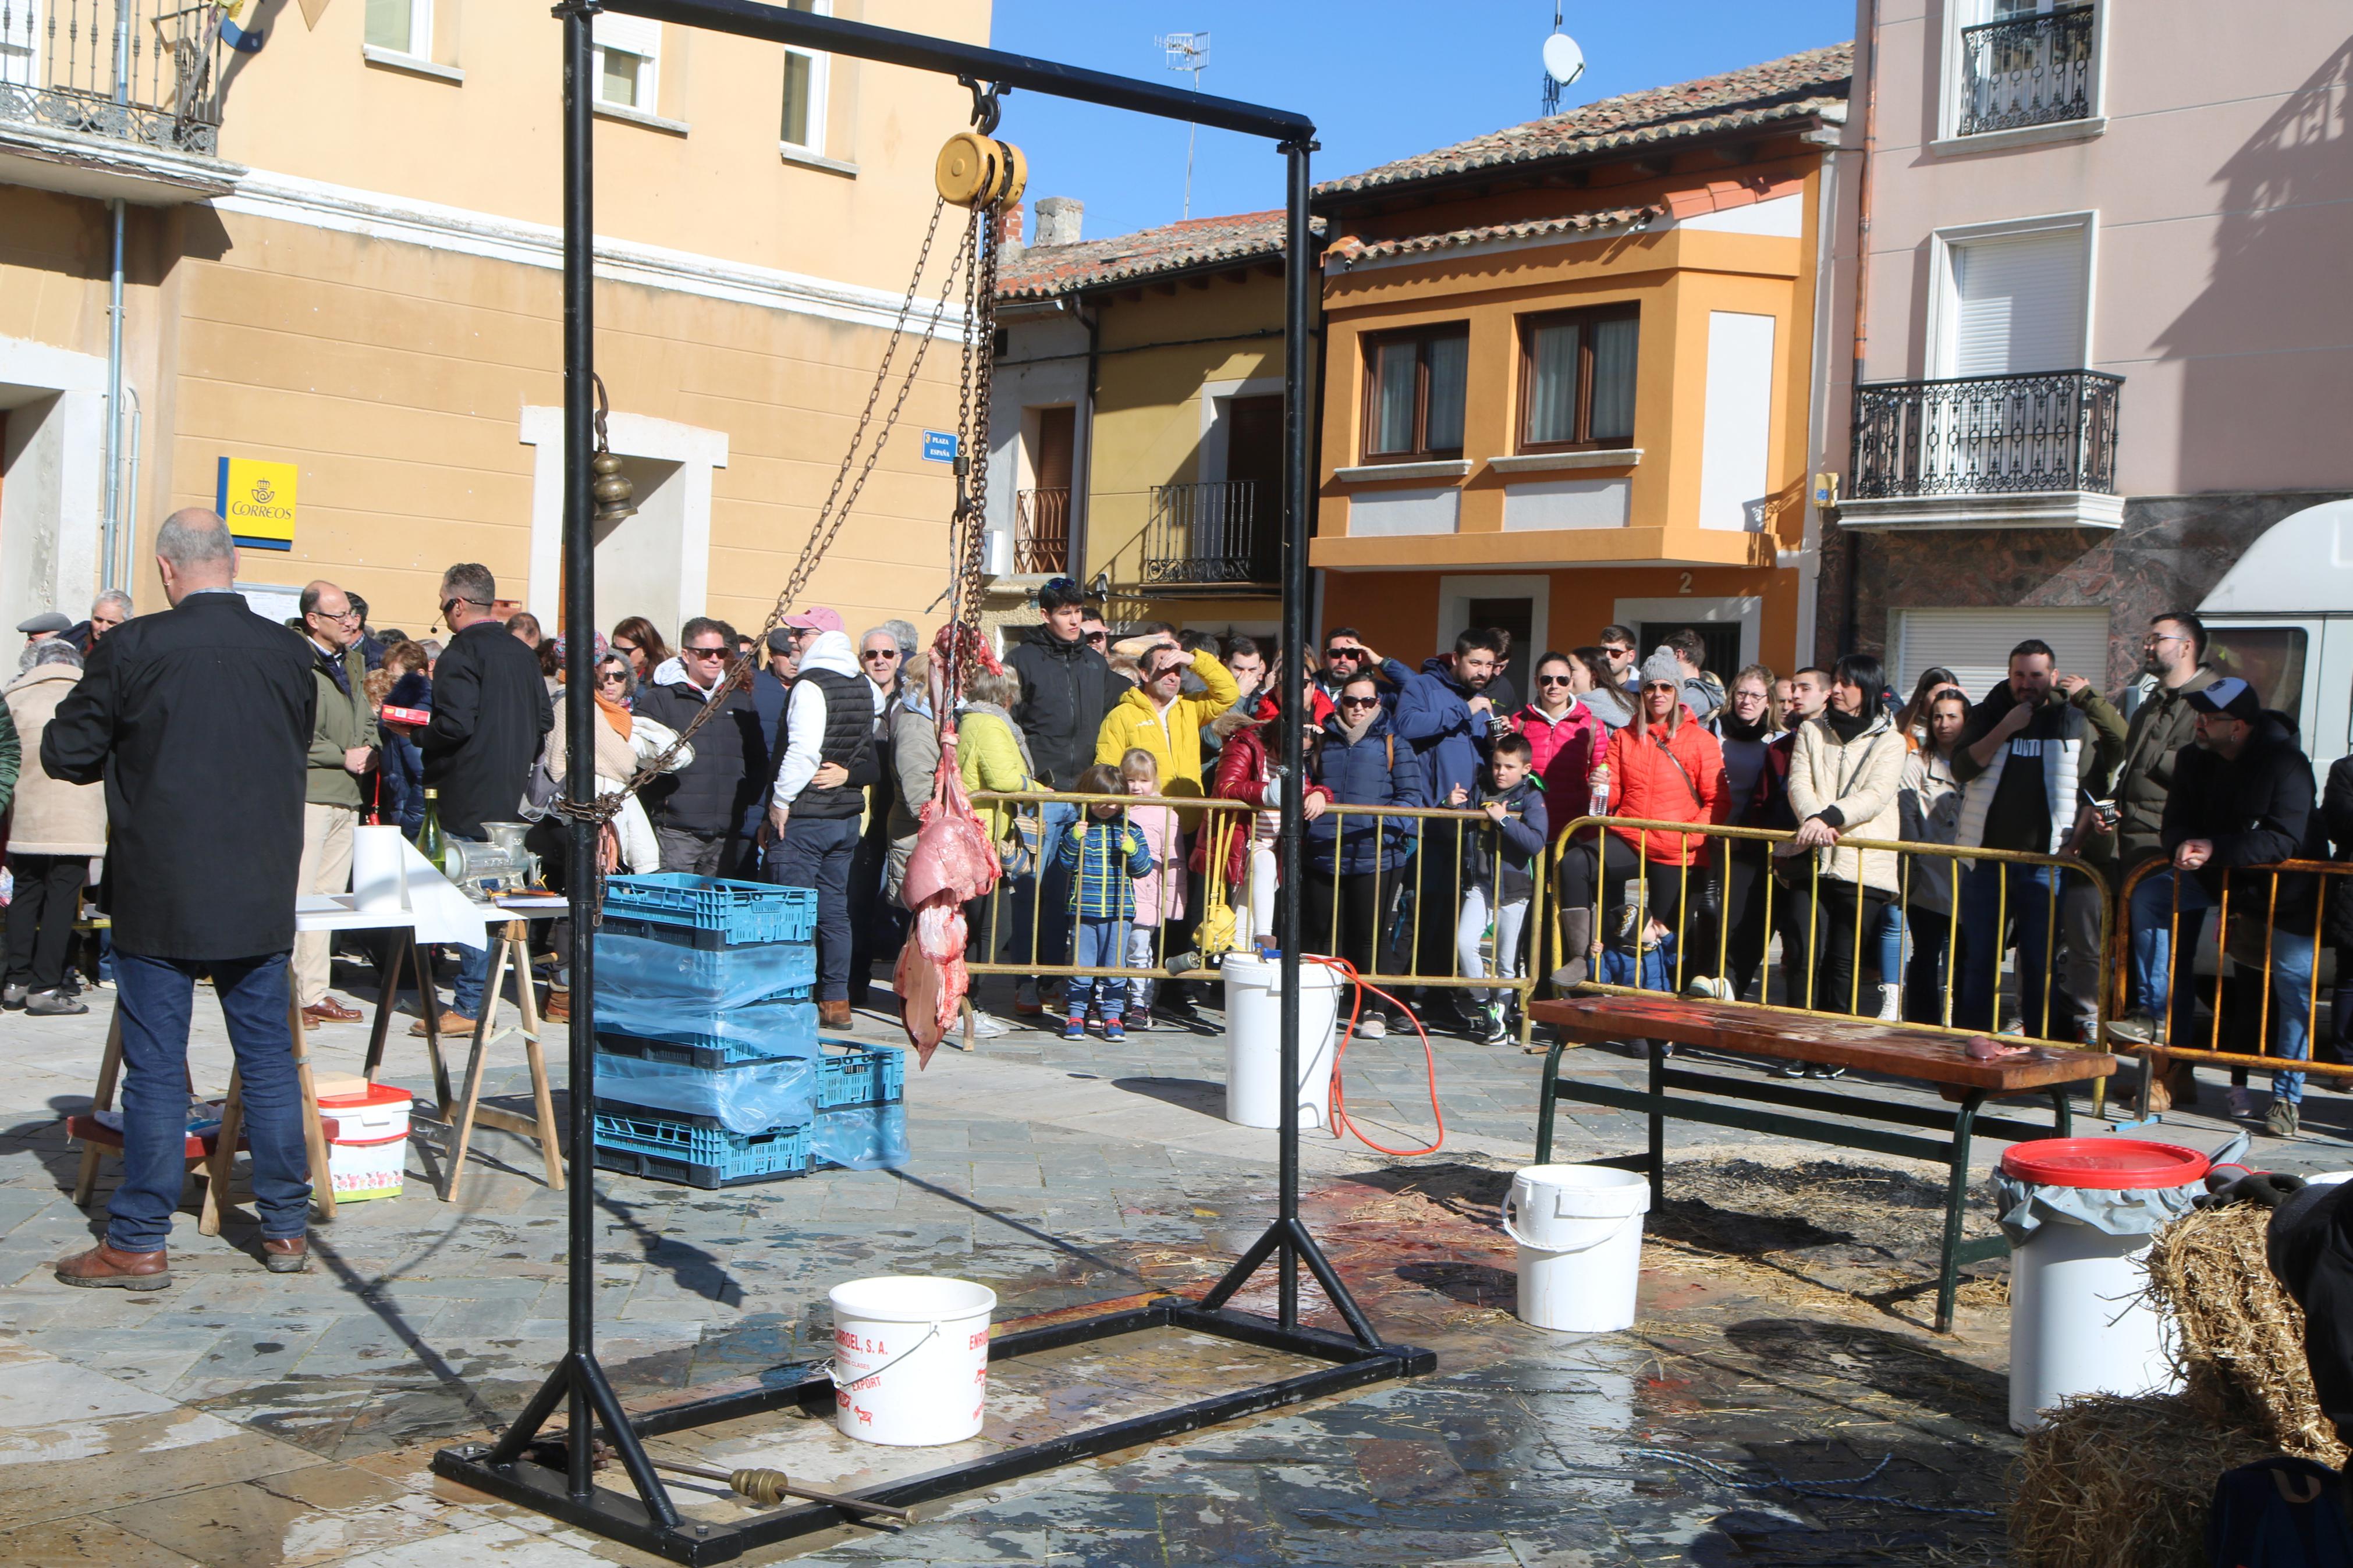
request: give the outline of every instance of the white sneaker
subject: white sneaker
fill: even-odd
[[[1034,980],[1026,979],[1019,982],[1017,987],[1015,1008],[1018,1014],[1033,1015],[1042,1011],[1038,983]]]
[[[1356,1031],[1359,1037],[1370,1039],[1385,1038],[1388,1031],[1386,1020],[1379,1013],[1369,1013],[1359,1019]]]
[[[1901,986],[1883,983],[1880,987],[1881,1004],[1877,1016],[1880,1021],[1890,1022],[1901,1022],[1903,1015],[1903,1000]]]
[[[976,1010],[971,1016],[971,1033],[975,1038],[990,1039],[1005,1037],[1011,1032],[1011,1026],[986,1013]]]

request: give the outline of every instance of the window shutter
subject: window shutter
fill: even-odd
[[[2084,232],[2079,228],[1957,244],[1951,248],[1955,301],[1950,376],[1991,375],[2083,367],[2084,335]]]
[[[646,18],[600,11],[593,17],[593,37],[596,43],[652,59],[659,56],[660,24]]]
[[[2058,672],[2082,674],[2105,693],[2110,635],[2109,613],[2105,607],[2057,609],[2025,607],[1973,609],[1906,609],[1897,611],[1894,686],[1900,699],[1908,700],[1922,671],[1939,665],[1950,669],[1974,703],[2008,676],[2009,651],[2020,642],[2038,637],[2052,647]]]

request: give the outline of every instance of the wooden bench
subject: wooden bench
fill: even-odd
[[[2002,1254],[2000,1238],[1962,1242],[1971,1138],[1978,1132],[2017,1142],[2071,1135],[2068,1085],[2100,1080],[2116,1071],[2116,1058],[2102,1052],[2035,1047],[2018,1056],[1985,1060],[1969,1058],[1965,1036],[1865,1019],[1770,1011],[1751,1005],[1659,997],[1583,995],[1533,1004],[1530,1015],[1562,1036],[1546,1056],[1541,1091],[1535,1161],[1550,1162],[1557,1101],[1567,1100],[1648,1116],[1648,1152],[1594,1163],[1649,1172],[1654,1206],[1663,1203],[1664,1121],[1670,1118],[1942,1163],[1949,1172],[1935,1320],[1937,1331],[1949,1331],[1959,1266]],[[1824,1067],[1850,1068],[1934,1085],[1954,1109],[1882,1100],[1848,1090],[1799,1086],[1786,1079],[1694,1070],[1652,1050],[1647,1089],[1562,1078],[1562,1053],[1569,1046],[1642,1039]],[[1978,1116],[1986,1102],[2024,1096],[2046,1097],[2054,1119],[2048,1126]],[[1938,1136],[1792,1115],[1776,1107],[1931,1131]]]

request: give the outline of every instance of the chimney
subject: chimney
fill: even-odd
[[[1000,258],[1008,262],[1018,259],[1025,251],[1023,209],[1018,205],[1003,211],[997,217],[997,241]]]
[[[1037,233],[1035,243],[1039,247],[1074,244],[1080,241],[1083,203],[1078,199],[1064,197],[1048,197],[1036,202]]]

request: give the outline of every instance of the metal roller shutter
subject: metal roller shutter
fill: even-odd
[[[2078,368],[2084,355],[2084,233],[2080,227],[1953,245],[1951,257],[1955,297],[1950,376],[1995,375]]]
[[[1921,671],[1938,665],[1951,669],[1974,701],[2007,677],[2009,651],[2020,642],[2038,637],[2053,648],[2058,672],[2085,674],[2105,690],[2110,637],[2109,614],[2105,608],[1905,609],[1896,611],[1893,682],[1899,698],[1907,700]]]

